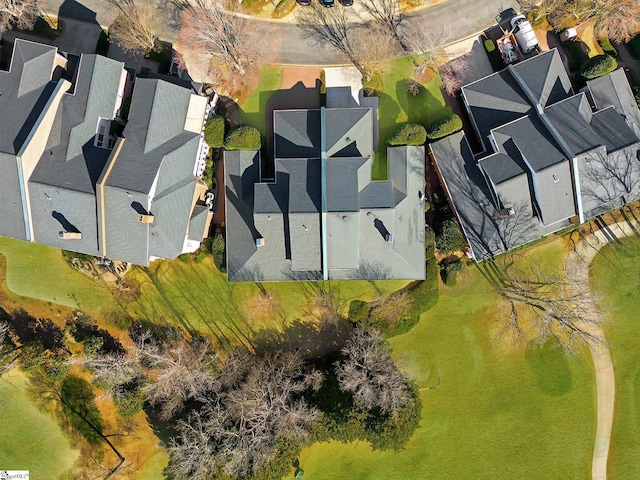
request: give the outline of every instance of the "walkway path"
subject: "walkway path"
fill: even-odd
[[[607,465],[614,411],[615,389],[615,378],[613,364],[608,346],[604,344],[590,347],[596,378],[597,424],[592,463],[592,480],[607,480]],[[588,282],[589,266],[593,259],[600,249],[611,241],[615,241],[621,237],[637,235],[637,225],[627,222],[620,222],[612,225],[606,226],[583,238],[576,243],[566,262],[567,268],[584,277],[585,282]],[[596,332],[604,338],[604,331]]]

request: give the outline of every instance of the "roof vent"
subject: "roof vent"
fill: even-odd
[[[154,222],[154,215],[150,214],[139,214],[138,217],[138,222],[146,224],[153,224]]]
[[[266,243],[264,238],[261,237],[256,239],[256,246],[259,247],[263,247],[265,244]]]
[[[393,235],[389,233],[387,233],[385,237],[386,242],[391,244],[392,242],[393,244]]]
[[[67,240],[74,239],[78,239],[78,240],[82,238],[80,232],[76,232],[60,231],[58,235],[60,239]]]

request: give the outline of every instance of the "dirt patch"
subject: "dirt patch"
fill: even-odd
[[[316,88],[316,82],[319,82],[321,69],[312,67],[282,67],[282,78],[281,89],[287,89],[291,88],[299,82],[303,83],[306,88]]]
[[[587,50],[590,57],[603,54],[604,53],[601,47],[596,40],[594,34],[594,27],[592,23],[588,23],[577,27],[578,37],[586,44],[588,48]]]

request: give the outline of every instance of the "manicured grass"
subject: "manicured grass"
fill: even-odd
[[[254,283],[228,283],[226,277],[215,269],[210,257],[201,262],[184,263],[180,261],[156,261],[147,269],[134,267],[129,274],[140,284],[141,292],[139,299],[124,306],[128,314],[135,318],[140,317],[156,322],[166,322],[191,330],[199,330],[214,337],[223,345],[238,343],[250,343],[254,334],[264,328],[283,328],[287,321],[305,317],[311,300],[320,288],[332,288],[346,312],[350,300],[357,298],[369,301],[377,296],[376,287],[386,293],[396,290],[408,283],[404,281],[382,281],[373,283],[360,281],[318,283],[304,282],[263,283],[259,285]],[[244,307],[249,299],[259,294],[262,287],[271,297],[279,313],[268,319],[259,319],[247,313]]]
[[[307,479],[345,478],[354,479],[422,478],[437,479],[583,479],[589,477],[594,434],[595,396],[590,358],[586,350],[573,359],[568,358],[558,349],[548,345],[541,351],[509,352],[495,339],[497,299],[476,268],[471,267],[463,273],[456,287],[441,289],[440,302],[421,317],[421,322],[406,334],[391,339],[395,357],[402,368],[414,377],[420,389],[423,406],[421,425],[402,452],[373,452],[365,442],[344,445],[336,442],[315,445],[304,450],[299,459]],[[563,249],[558,241],[535,248],[533,254],[555,264]]]
[[[282,78],[282,71],[280,66],[263,66],[260,70],[260,75],[258,85],[252,94],[241,104],[241,117],[244,123],[255,126],[265,137],[266,133],[267,120],[266,115],[267,110],[266,106],[269,99],[280,87]]]
[[[98,315],[105,311],[113,301],[112,295],[106,286],[85,276],[69,267],[60,250],[52,247],[15,240],[0,236],[0,253],[6,257],[6,289],[15,294],[22,296],[59,304],[74,308],[79,308],[93,315]]]
[[[38,410],[27,394],[28,380],[24,374],[15,369],[4,376],[0,384],[0,464],[2,469],[29,470],[31,478],[53,479],[58,478],[71,469],[80,452],[71,447],[69,442],[54,419]]]
[[[609,478],[640,478],[640,462],[638,462],[638,451],[640,444],[640,332],[638,320],[638,311],[640,311],[640,266],[637,261],[640,256],[640,238],[633,238],[624,241],[622,245],[610,244],[602,249],[592,262],[591,281],[594,290],[601,295],[601,310],[606,313],[607,326],[606,333],[614,365],[616,388],[614,422],[608,462],[608,470]]]
[[[426,127],[443,119],[451,114],[451,109],[446,105],[440,89],[441,81],[439,76],[435,75],[431,81],[423,85],[416,97],[407,92],[407,80],[413,78],[413,65],[410,59],[402,56],[385,64],[381,70],[383,90],[379,97],[379,150],[376,155],[372,169],[372,179],[387,179],[386,148],[387,142],[396,132],[402,122],[408,122],[421,124]]]

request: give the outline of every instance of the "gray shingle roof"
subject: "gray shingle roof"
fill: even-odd
[[[588,87],[595,102],[597,109],[604,109],[609,106],[613,106],[617,113],[624,115],[636,134],[640,136],[640,114],[627,78],[623,69],[618,69],[608,74],[587,82]]]
[[[321,153],[320,124],[320,110],[275,110],[273,114],[274,116],[274,149],[276,158],[319,158]]]
[[[372,110],[369,108],[334,108],[325,110],[325,149],[327,157],[364,157],[369,156],[373,148]]]
[[[554,49],[526,60],[514,66],[510,67],[520,79],[516,79],[510,69],[506,69],[464,86],[462,91],[483,143],[488,149],[487,136],[492,129],[508,123],[532,112],[534,106],[518,81],[524,82],[524,86],[543,107],[557,102],[573,94],[568,76],[557,51]]]
[[[513,205],[516,215],[508,217],[501,217],[491,199],[490,193],[462,131],[433,143],[430,147],[441,173],[453,207],[476,260],[480,261],[534,240],[554,230],[546,230],[535,217],[530,216],[528,210],[517,204]]]
[[[173,258],[179,254],[186,236],[196,182],[193,172],[200,140],[199,134],[185,130],[185,123],[192,95],[190,90],[156,79],[137,79],[131,104],[130,118],[123,132],[125,142],[105,182],[105,209],[110,212],[106,220],[107,243],[107,256],[142,265],[148,264],[149,256]],[[152,213],[156,219],[150,225],[138,222],[138,214]]]
[[[554,164],[564,161],[566,157],[560,147],[554,140],[542,122],[534,115],[524,117],[498,128],[494,132],[494,137],[500,151],[517,159],[520,154],[535,172],[540,171]]]
[[[225,175],[227,202],[227,266],[230,281],[307,280],[323,278],[323,265],[329,279],[350,278],[424,278],[424,242],[423,205],[419,193],[424,191],[424,149],[416,147],[400,147],[389,151],[389,159],[395,163],[389,169],[390,181],[371,182],[371,159],[360,155],[371,155],[373,112],[367,108],[329,109],[324,111],[325,127],[310,127],[301,120],[308,121],[313,115],[286,111],[274,114],[276,133],[276,154],[283,151],[279,146],[286,138],[285,151],[289,158],[275,160],[276,183],[259,183],[258,168],[243,160],[244,152],[225,152]],[[317,130],[325,135],[328,147],[325,168],[326,181],[322,180],[321,159],[298,157],[304,152],[317,153],[305,132]],[[321,185],[326,187],[326,208],[321,218]],[[296,130],[291,124],[292,119],[298,119],[306,127]],[[296,135],[303,144],[298,150],[292,140]],[[264,246],[255,246],[258,238],[264,239]],[[247,194],[252,187],[256,195]],[[278,128],[283,125],[284,131],[281,135]],[[398,181],[398,188],[394,188],[394,181]]]
[[[16,166],[16,158],[14,154],[0,153],[0,235],[20,239],[26,239],[25,224],[23,206],[21,200],[21,194],[18,173]]]
[[[523,168],[518,162],[508,155],[499,152],[483,158],[478,164],[490,178],[495,186],[513,178],[526,174]]]
[[[80,62],[73,95],[65,94],[60,103],[46,148],[29,180],[30,199],[32,206],[32,220],[35,241],[92,255],[100,255],[98,235],[98,216],[95,194],[96,184],[111,151],[107,149],[94,146],[97,125],[100,118],[111,119],[114,114],[120,80],[125,65],[110,59],[94,55],[83,55]],[[67,240],[59,238],[58,233],[66,230],[65,223],[72,225],[72,230],[82,233],[82,239]]]
[[[316,158],[308,159],[279,159],[276,166],[277,171],[286,174],[288,178],[288,211],[292,213],[318,213],[321,209],[321,190],[319,181],[321,173],[320,159]]]
[[[56,85],[51,79],[56,57],[56,48],[18,39],[14,43],[13,54],[9,71],[0,71],[0,110],[3,114],[0,120],[0,219],[0,235],[21,239],[27,239],[25,215],[26,215],[26,200],[22,196],[15,155],[23,145],[42,110],[51,96]]]
[[[568,219],[580,214],[592,215],[620,205],[621,198],[632,199],[638,196],[614,184],[612,170],[638,163],[625,161],[638,154],[634,147],[640,144],[636,119],[640,116],[623,73],[614,73],[589,83],[590,93],[598,110],[593,109],[584,93],[574,95],[557,52],[551,50],[463,88],[481,133],[494,123],[507,118],[508,123],[495,126],[492,131],[494,151],[484,152],[478,161],[474,159],[462,132],[430,145],[433,153],[475,257],[481,260],[559,229],[568,224]],[[524,111],[517,98],[520,93],[524,94],[521,98],[534,108]],[[610,198],[592,199],[586,193],[590,189]],[[504,216],[495,210],[503,207],[513,209],[514,214]],[[609,165],[598,170],[593,165],[598,163],[596,157]],[[580,189],[574,185],[574,178],[580,178]],[[510,77],[518,86],[519,90],[510,85]],[[580,175],[572,170],[575,161]],[[485,183],[479,172],[484,172],[487,179]],[[512,113],[516,118],[509,118],[505,111]],[[635,191],[640,196],[640,181]]]
[[[566,98],[573,93],[571,84],[559,54],[556,49],[553,49],[530,58],[524,61],[514,65],[512,67],[520,76],[534,96],[537,101],[544,107],[553,104]]]
[[[0,112],[11,112],[11,115],[3,115],[0,121],[0,151],[7,153],[17,153],[32,126],[49,98],[55,84],[51,79],[57,51],[56,47],[39,44],[24,40],[16,39],[9,71],[0,71]]]
[[[327,212],[351,212],[359,210],[358,170],[367,160],[363,158],[336,158],[327,160],[326,169],[326,180]]]
[[[191,217],[189,221],[188,236],[189,239],[195,241],[200,242],[209,234],[204,230],[206,229],[210,211],[208,207],[203,205],[196,205],[193,210]]]

